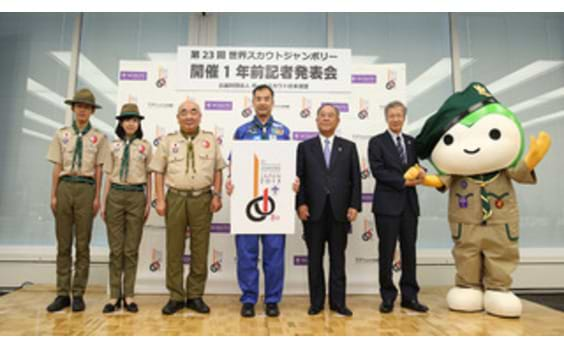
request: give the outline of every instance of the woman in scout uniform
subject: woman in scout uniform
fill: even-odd
[[[143,226],[150,212],[151,190],[151,177],[148,166],[151,159],[152,149],[150,143],[144,139],[140,121],[145,118],[140,114],[136,104],[124,104],[120,114],[115,118],[119,121],[116,131],[117,139],[111,143],[110,151],[104,163],[104,170],[108,176],[105,189],[102,212],[102,216],[106,222],[110,249],[109,271],[110,275],[110,294],[111,302],[105,305],[102,313],[110,313],[121,308],[121,301],[128,312],[138,312],[138,306],[133,300],[138,258],[138,251],[142,234]]]
[[[455,287],[450,290],[447,296],[448,307],[453,310],[468,312],[485,310],[491,314],[504,317],[519,317],[522,310],[521,301],[509,290],[512,280],[511,275],[518,263],[519,213],[512,181],[529,184],[536,184],[535,168],[544,157],[550,146],[550,136],[542,131],[537,138],[531,137],[531,144],[528,153],[521,159],[524,147],[524,136],[521,124],[512,112],[499,103],[481,83],[472,83],[463,91],[450,96],[434,116],[428,119],[416,140],[417,155],[422,159],[429,158],[440,175],[425,175],[424,185],[450,191],[448,217],[454,242],[453,253],[457,270]],[[405,175],[406,180],[418,175],[421,169],[413,166]]]
[[[74,118],[71,126],[62,128],[57,131],[49,147],[47,159],[54,164],[52,175],[51,208],[55,217],[57,244],[57,298],[46,308],[50,312],[59,311],[71,305],[70,295],[72,292],[72,311],[83,311],[85,307],[83,296],[87,285],[90,257],[89,245],[91,238],[93,220],[100,207],[99,197],[102,178],[102,163],[108,147],[105,135],[99,130],[92,127],[89,120],[96,109],[101,107],[96,104],[94,95],[87,89],[82,89],[75,94],[73,99],[64,102],[72,107]],[[74,278],[71,285],[71,274],[73,235],[76,239],[76,253]]]

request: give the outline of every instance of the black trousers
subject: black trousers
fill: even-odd
[[[416,278],[416,251],[417,229],[418,218],[412,207],[408,203],[400,216],[392,216],[375,214],[375,218],[377,230],[377,234],[379,238],[379,272],[380,292],[381,296],[384,301],[395,301],[398,295],[398,291],[393,282],[392,275],[392,264],[397,242],[399,237],[401,257],[401,273],[400,286],[402,301],[408,301],[416,299],[419,289]]]
[[[329,198],[327,198],[322,216],[319,221],[304,223],[305,237],[308,253],[308,277],[310,300],[310,306],[318,308],[324,308],[326,289],[323,262],[325,250],[325,243],[328,242],[329,248],[330,263],[329,282],[329,301],[331,308],[345,308],[346,284],[345,261],[345,251],[347,244],[347,235],[349,224],[348,222],[339,222],[335,220]]]

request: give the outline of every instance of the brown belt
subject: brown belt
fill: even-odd
[[[198,190],[181,190],[170,187],[168,191],[185,197],[197,197],[203,194],[211,193],[211,189],[209,187],[204,189]]]

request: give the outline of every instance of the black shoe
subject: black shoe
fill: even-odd
[[[139,310],[138,306],[135,302],[127,303],[124,297],[123,299],[124,307],[127,312],[133,313],[137,313]]]
[[[336,312],[341,315],[349,317],[353,315],[353,313],[349,308],[345,306],[341,307],[333,307],[332,305],[331,310]]]
[[[119,298],[115,304],[109,303],[106,304],[103,309],[103,313],[106,314],[114,312],[117,310],[119,310],[121,307],[121,299],[120,300]]]
[[[423,313],[428,312],[429,308],[423,304],[419,303],[415,298],[414,300],[406,301],[402,301],[401,303],[401,307],[413,310],[419,312]]]
[[[244,317],[254,317],[255,315],[255,313],[254,304],[250,303],[245,303],[242,305],[241,312],[241,316]]]
[[[379,309],[381,313],[389,313],[393,311],[393,309],[394,305],[392,301],[383,301],[380,306]]]
[[[277,304],[275,303],[267,303],[266,305],[266,309],[265,311],[267,316],[272,317],[278,317],[280,314],[280,312]]]
[[[85,310],[85,303],[82,296],[74,296],[72,302],[72,311],[75,312],[80,312]]]
[[[59,311],[65,308],[70,306],[71,302],[69,296],[57,296],[53,302],[49,305],[48,304],[47,311],[50,312],[54,312]]]
[[[167,315],[171,315],[184,308],[185,304],[184,301],[181,301],[169,300],[167,304],[162,308],[162,314]]]
[[[198,298],[194,299],[188,299],[186,302],[186,307],[194,310],[199,313],[205,314],[210,313],[210,309],[208,305],[204,302],[202,298]]]
[[[310,307],[308,310],[308,315],[316,315],[323,311],[323,308],[311,306]]]

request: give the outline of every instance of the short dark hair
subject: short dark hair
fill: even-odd
[[[124,121],[130,118],[124,118],[120,120],[119,120],[118,124],[115,130],[115,134],[122,140],[126,140],[126,133],[122,125],[123,121]],[[143,138],[143,133],[141,124],[141,120],[139,120],[139,125],[138,129],[135,134],[136,138],[141,139]]]
[[[387,116],[389,109],[397,107],[402,107],[404,117],[406,116],[407,112],[407,107],[400,101],[396,100],[387,104],[385,108],[385,118],[387,118]]]
[[[271,97],[274,97],[274,92],[272,88],[268,85],[264,84],[262,84],[255,87],[252,92],[253,98],[258,90],[262,90],[266,89],[270,91]]]
[[[90,106],[91,108],[92,114],[94,114],[96,110],[96,107],[92,105],[85,103],[72,103],[71,106],[71,111],[75,112],[74,109],[77,104],[81,104]]]
[[[325,104],[321,104],[319,108],[317,110],[317,115],[318,117],[321,111],[325,106],[329,106],[329,107],[333,108],[336,113],[337,117],[340,117],[340,112],[339,108],[334,105],[335,104],[327,103],[323,103]]]

